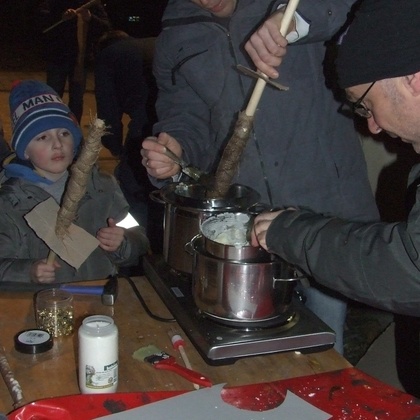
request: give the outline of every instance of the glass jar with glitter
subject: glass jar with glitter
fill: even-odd
[[[43,290],[37,293],[35,302],[37,327],[47,331],[54,337],[59,337],[68,336],[72,334],[74,330],[74,317],[73,296],[69,292],[59,289],[54,288]]]

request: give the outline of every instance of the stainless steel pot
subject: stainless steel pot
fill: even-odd
[[[185,245],[196,235],[200,233],[200,224],[206,218],[219,212],[243,210],[259,202],[260,195],[249,187],[237,184],[232,185],[225,198],[206,198],[207,189],[200,184],[172,183],[152,193],[150,198],[165,205],[164,224],[163,255],[165,260],[171,268],[188,274],[192,273],[192,255],[185,250]]]
[[[282,260],[276,258],[267,262],[249,262],[226,260],[215,257],[207,253],[204,247],[202,235],[198,235],[188,245],[189,251],[193,253],[193,295],[195,303],[199,309],[223,322],[240,321],[252,322],[269,320],[273,318],[289,317],[292,301],[294,287],[301,278],[293,267]]]
[[[271,255],[260,247],[255,247],[250,244],[249,232],[253,224],[254,216],[248,213],[242,212],[223,212],[211,216],[202,222],[200,229],[202,234],[205,251],[214,256],[223,259],[253,262],[270,261]]]

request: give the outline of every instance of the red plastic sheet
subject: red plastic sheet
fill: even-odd
[[[266,383],[227,388],[222,391],[222,397],[224,401],[239,408],[256,411],[263,411],[277,407],[284,401],[287,391],[291,391],[302,399],[332,415],[331,419],[338,420],[376,420],[380,419],[401,420],[411,420],[420,419],[420,401],[410,395],[397,390],[375,379],[355,368],[349,368],[332,372]],[[133,408],[178,395],[188,391],[152,392],[78,395],[40,400],[27,405],[9,414],[8,420],[88,420]]]
[[[73,395],[39,400],[28,404],[14,411],[7,416],[8,420],[91,420],[101,416],[108,415],[165,399],[181,394],[186,391],[170,391],[166,392],[153,392],[98,394],[87,394]]]

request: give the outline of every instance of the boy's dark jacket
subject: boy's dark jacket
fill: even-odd
[[[0,251],[0,282],[31,282],[29,272],[34,261],[47,258],[49,250],[43,241],[39,239],[24,219],[24,215],[32,210],[39,203],[51,197],[46,191],[30,182],[20,178],[10,178],[1,184],[0,193]],[[147,252],[149,244],[142,227],[137,227],[126,230],[126,237],[117,252],[109,253],[97,247],[77,271],[57,256],[57,260],[62,267],[56,271],[56,282],[68,282],[82,280],[103,279],[116,273],[118,266],[136,266],[139,262],[139,257]],[[114,177],[100,172],[95,166],[88,183],[87,190],[79,205],[77,217],[74,223],[81,227],[94,236],[100,228],[107,226],[107,219],[112,216],[118,223],[127,215],[128,205]]]

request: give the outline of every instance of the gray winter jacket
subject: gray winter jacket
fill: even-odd
[[[47,192],[35,185],[20,178],[10,178],[0,186],[0,282],[30,282],[29,272],[32,264],[36,261],[48,257],[49,249],[27,224],[23,216],[34,208],[39,203],[51,197]],[[104,251],[98,246],[77,271],[57,256],[57,261],[61,266],[56,272],[56,282],[68,282],[82,280],[103,279],[116,273],[118,266],[138,265],[139,257],[147,252],[149,244],[142,227],[137,227],[126,230],[126,237],[118,250],[112,253]],[[115,179],[107,174],[101,173],[95,168],[88,183],[87,190],[79,205],[77,219],[73,222],[94,236],[100,228],[107,226],[107,219],[111,217],[119,221],[127,215],[128,205]]]
[[[376,307],[398,313],[420,317],[420,193],[418,188],[420,177],[420,165],[415,165],[410,174],[409,184],[416,188],[416,200],[406,222],[396,223],[361,223],[345,221],[337,218],[326,218],[308,211],[285,211],[273,221],[267,233],[267,245],[271,251],[302,268],[320,283],[344,294],[349,297]]]
[[[319,212],[359,220],[376,220],[378,215],[367,177],[366,164],[352,120],[337,112],[340,106],[326,86],[323,63],[326,51],[324,44],[340,29],[354,0],[330,0],[326,1],[300,0],[298,11],[310,24],[310,35],[290,46],[280,68],[279,82],[291,88],[286,93],[267,86],[264,91],[254,119],[254,126],[235,181],[253,188],[261,194],[263,202],[276,206],[304,206]],[[245,108],[255,84],[255,80],[238,72],[235,65],[240,64],[253,68],[243,47],[244,42],[271,12],[283,1],[255,0],[239,0],[233,17],[225,25],[202,8],[187,0],[170,0],[163,19],[164,29],[157,39],[154,63],[154,72],[159,89],[156,107],[159,121],[154,125],[154,133],[168,132],[182,144],[185,160],[207,171],[215,171],[225,144],[230,138],[238,112]]]

